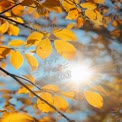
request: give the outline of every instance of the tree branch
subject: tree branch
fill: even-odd
[[[15,80],[29,91],[36,97],[48,105],[52,108],[63,117],[69,122],[75,122],[75,121],[70,119],[60,111],[54,106],[44,99],[39,96],[27,86],[18,79],[17,78],[16,76],[8,72],[2,68],[0,66],[0,70]]]
[[[0,15],[0,18],[2,18],[6,20],[8,20],[22,26],[24,26],[24,27],[34,31],[37,31],[43,34],[43,35],[47,34],[43,32],[31,27],[27,25],[14,20],[3,15]]]

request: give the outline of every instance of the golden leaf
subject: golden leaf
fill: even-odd
[[[1,26],[0,24],[0,34],[2,34],[6,33],[9,27],[9,24],[6,20]]]
[[[104,3],[104,0],[94,0],[95,3],[102,4]]]
[[[43,39],[45,40],[41,40],[41,41],[38,45],[36,49],[36,53],[41,59],[45,59],[46,58],[50,55],[52,51],[52,47],[49,39]]]
[[[43,34],[39,32],[34,32],[32,33],[28,36],[28,37],[26,41],[27,42],[26,47],[31,46],[36,44],[43,38]]]
[[[39,118],[39,122],[56,122],[56,120],[49,116],[45,116],[47,117],[44,117],[40,119]]]
[[[7,44],[10,46],[16,46],[14,47],[22,46],[25,42],[21,40],[12,40]]]
[[[24,59],[22,55],[19,51],[15,50],[14,52],[13,50],[10,56],[10,62],[13,67],[17,69],[18,69],[22,66]]]
[[[75,25],[75,23],[71,23],[67,25],[67,29],[72,29]]]
[[[11,24],[9,26],[8,33],[9,35],[18,36],[20,29],[18,27]]]
[[[14,112],[8,113],[7,111],[5,115],[4,113],[1,118],[1,122],[35,122],[35,121],[31,116],[26,113],[22,112]]]
[[[33,56],[29,54],[25,54],[25,57],[27,61],[31,67],[32,71],[35,71],[38,67],[39,64],[38,63],[37,59]]]
[[[59,96],[55,95],[53,99],[54,99],[54,106],[58,109],[62,111],[66,111],[68,107],[68,104],[66,100]]]
[[[50,92],[56,92],[60,91],[59,87],[55,85],[49,84],[42,87],[43,90],[46,90]]]
[[[84,19],[81,17],[80,16],[77,20],[77,23],[76,28],[81,28],[82,27],[84,23]]]
[[[75,8],[77,9],[72,9],[69,11],[67,17],[66,15],[66,19],[69,19],[74,20],[78,18],[80,14],[80,13],[79,9]]]
[[[53,112],[54,110],[48,105],[39,99],[37,99],[37,107],[43,112]],[[53,99],[52,95],[46,92],[44,92],[39,96],[42,98],[47,101],[49,102],[47,103],[53,104]]]
[[[53,30],[53,33],[57,38],[68,41],[77,41],[77,38],[74,32],[68,29],[64,28],[65,29],[62,29],[58,30],[60,29]]]
[[[21,87],[18,91],[17,93],[20,94],[26,94],[30,92],[29,90],[24,87]],[[30,85],[27,85],[28,88],[33,89],[34,86]]]
[[[73,45],[68,42],[61,40],[55,40],[54,43],[56,49],[59,54],[64,58],[69,60],[74,59],[76,55],[76,51]]]
[[[24,10],[24,6],[20,5],[17,6],[13,8],[12,9],[12,13],[17,16],[21,16],[23,14]]]
[[[101,95],[97,93],[92,91],[86,90],[84,93],[86,99],[89,104],[95,107],[100,108],[103,106],[103,99]]]
[[[35,78],[31,75],[23,75],[23,76],[33,83],[35,82]]]
[[[91,2],[86,2],[79,5],[83,8],[90,9],[96,9],[97,6],[95,6],[97,5]]]
[[[73,99],[75,95],[76,94],[72,91],[64,91],[66,92],[61,92],[62,95],[68,98],[72,98]]]
[[[85,15],[89,18],[93,20],[95,20],[96,19],[97,21],[97,16],[96,12],[93,10],[88,9],[85,11]]]
[[[0,58],[6,58],[6,56],[7,56],[11,53],[11,49],[4,46],[0,46]]]

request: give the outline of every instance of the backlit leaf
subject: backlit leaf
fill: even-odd
[[[43,90],[46,90],[50,92],[53,91],[51,92],[56,92],[60,91],[59,87],[55,85],[49,84],[42,87]]]
[[[94,2],[99,4],[103,4],[105,0],[94,0]]]
[[[55,95],[53,99],[54,99],[54,106],[60,110],[65,111],[67,110],[68,106],[68,104],[66,100],[59,96]]]
[[[103,99],[101,95],[95,92],[87,90],[87,91],[84,92],[85,97],[88,103],[93,106],[99,108],[101,108],[103,105]]]
[[[50,55],[52,51],[52,47],[49,39],[43,39],[45,40],[41,40],[41,41],[38,45],[36,49],[36,53],[41,59],[45,59],[46,58]]]
[[[43,112],[53,112],[54,110],[48,105],[39,99],[37,99],[37,107]],[[40,97],[47,101],[51,104],[53,104],[53,99],[52,95],[46,92],[45,92],[41,94]]]
[[[54,43],[56,49],[59,54],[64,58],[69,60],[74,59],[76,55],[76,51],[73,45],[68,42],[61,40],[55,40]]]
[[[21,87],[18,91],[17,93],[20,94],[26,94],[30,92],[29,90],[24,87]],[[28,88],[33,89],[33,86],[31,85],[27,85]]]
[[[56,120],[55,120],[51,117],[49,116],[45,116],[47,117],[44,117],[40,119],[39,118],[39,122],[56,122]]]
[[[12,13],[17,16],[21,16],[24,10],[24,7],[21,5],[19,5],[13,8],[12,9]]]
[[[96,4],[95,4],[91,2],[86,2],[79,5],[83,8],[91,9],[95,9],[97,7]]]
[[[20,112],[14,112],[8,113],[7,111],[7,113],[2,115],[1,122],[35,122],[35,121],[31,116],[26,113]]]
[[[95,11],[93,10],[88,9],[85,11],[85,15],[89,18],[93,20],[97,19],[97,15]]]
[[[4,23],[0,25],[0,34],[4,34],[6,31],[7,33],[7,31],[9,27],[9,24],[6,20]]]
[[[12,40],[7,44],[10,46],[16,46],[14,47],[22,46],[24,43],[24,41],[20,40]]]
[[[84,19],[81,17],[80,16],[77,20],[77,23],[76,28],[81,28],[82,27],[84,23]]]
[[[26,41],[27,42],[26,47],[37,44],[43,37],[43,34],[38,32],[35,32],[31,33],[28,37]]]
[[[35,78],[31,75],[22,75],[33,83],[35,82]]]
[[[0,58],[6,58],[6,56],[7,56],[11,53],[11,49],[4,46],[0,46]]]
[[[18,35],[20,31],[20,30],[17,26],[10,24],[9,26],[8,33],[9,35],[18,36]]]
[[[38,63],[37,59],[33,56],[29,54],[25,54],[25,57],[27,61],[31,67],[32,71],[35,71],[38,67],[39,64]]]
[[[57,29],[59,30],[53,30],[53,34],[60,39],[68,41],[77,41],[77,38],[74,32],[68,29],[64,28],[65,29],[59,29],[61,30]]]
[[[66,92],[61,92],[62,95],[68,98],[74,98],[75,94],[73,91],[64,91]]]
[[[75,23],[71,23],[67,25],[67,29],[72,29],[75,25]]]
[[[11,55],[10,56],[10,62],[13,67],[17,69],[18,69],[22,66],[24,59],[22,55],[19,51],[15,50],[17,51],[12,51]]]

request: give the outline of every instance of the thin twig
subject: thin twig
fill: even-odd
[[[10,21],[22,26],[24,26],[24,27],[34,31],[37,31],[43,34],[44,36],[45,34],[45,33],[36,29],[29,26],[23,23],[21,23],[12,19],[7,17],[8,16],[0,15],[0,18],[2,18]]]
[[[8,72],[2,68],[0,66],[0,70],[6,74],[14,79],[20,84],[33,94],[35,96],[42,101],[48,105],[52,108],[63,117],[69,122],[76,122],[73,120],[71,120],[65,115],[54,106],[44,99],[39,96],[27,86],[18,79],[12,74]]]

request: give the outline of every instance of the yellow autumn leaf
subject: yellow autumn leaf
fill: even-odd
[[[60,91],[59,87],[55,85],[49,84],[42,87],[43,90],[46,90],[50,92],[56,92]]]
[[[97,15],[95,11],[93,10],[88,9],[85,11],[85,15],[92,20],[97,20]]]
[[[76,54],[76,50],[74,46],[68,42],[67,41],[59,40],[55,40],[54,43],[54,45],[58,53],[64,58],[70,60],[75,58]]]
[[[74,20],[78,18],[80,14],[80,11],[76,8],[77,9],[72,9],[69,11],[67,17],[66,15],[66,19],[69,19]]]
[[[17,16],[21,16],[23,14],[24,10],[24,6],[20,5],[15,6],[17,7],[12,8],[12,13]]]
[[[24,45],[25,42],[21,40],[12,40],[7,44],[10,46],[15,46],[16,47]]]
[[[41,59],[45,59],[46,58],[51,54],[52,50],[52,48],[51,43],[49,39],[43,39],[45,40],[41,40],[41,41],[38,45],[36,49],[36,53]]]
[[[26,47],[31,46],[36,44],[43,38],[43,34],[39,32],[34,32],[32,33],[28,36],[28,37],[26,41],[27,42]]]
[[[86,99],[89,104],[95,107],[100,108],[103,106],[103,99],[101,95],[95,92],[88,90],[87,89],[84,93]]]
[[[12,112],[10,113],[6,112],[6,113],[2,115],[1,120],[0,122],[35,122],[35,121],[31,116],[26,113],[22,112]]]
[[[19,32],[20,32],[20,30],[17,26],[10,24],[9,25],[8,33],[9,35],[18,36]]]
[[[64,92],[60,92],[62,95],[68,98],[72,98],[73,99],[75,95],[76,94],[72,91],[66,91]]]
[[[25,54],[25,57],[27,61],[31,67],[32,71],[35,71],[38,67],[39,64],[38,63],[37,59],[33,56],[29,54]]]
[[[67,101],[63,98],[59,96],[55,95],[53,99],[54,99],[54,106],[58,109],[62,111],[66,111],[68,107],[68,105]]]
[[[31,75],[22,75],[33,83],[35,82],[35,78]]]
[[[75,5],[71,0],[62,0],[64,1],[60,0],[61,3],[64,8],[67,12],[72,9],[77,7]]]
[[[30,92],[29,90],[24,87],[21,87],[18,91],[17,93],[20,94],[26,94]],[[27,85],[28,88],[33,89],[34,86],[30,85]]]
[[[72,29],[75,25],[75,23],[71,23],[67,25],[67,29]]]
[[[13,67],[17,69],[18,69],[22,66],[24,59],[22,55],[19,51],[15,50],[14,52],[13,50],[10,56],[10,62]]]
[[[57,121],[53,118],[49,116],[45,116],[47,117],[44,117],[40,119],[39,118],[39,122],[55,122]]]
[[[57,38],[68,41],[77,41],[78,40],[74,32],[66,28],[62,29],[59,29],[53,30],[53,33]]]
[[[82,27],[84,23],[84,19],[81,17],[80,16],[77,20],[77,23],[76,28],[81,28]]]
[[[48,105],[39,99],[37,99],[37,107],[43,112],[53,112],[54,110]],[[44,92],[39,96],[48,102],[49,103],[53,105],[53,99],[52,95],[46,92]]]
[[[7,56],[11,53],[11,49],[4,46],[0,46],[0,58],[6,58],[6,56]]]
[[[97,7],[95,3],[89,2],[84,2],[86,3],[82,3],[79,5],[83,8],[90,9],[96,9],[96,7]]]
[[[95,3],[99,4],[103,4],[105,0],[94,0]]]
[[[6,33],[9,27],[9,24],[6,20],[4,23],[0,25],[0,34],[2,34]]]

